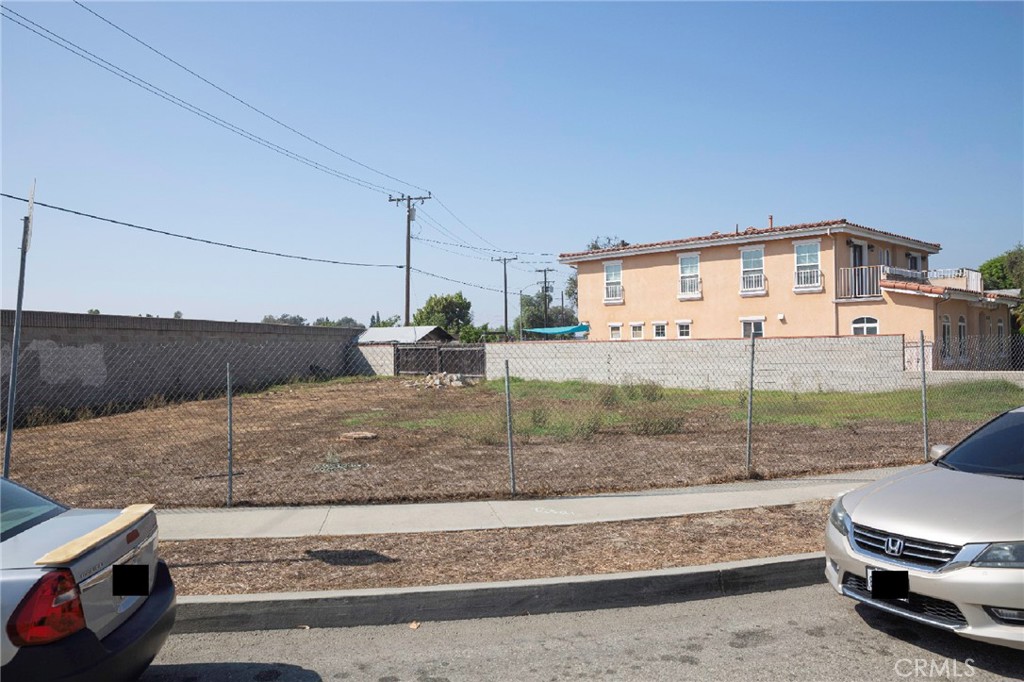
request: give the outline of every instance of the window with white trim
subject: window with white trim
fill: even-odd
[[[820,241],[794,243],[795,255],[795,288],[816,289],[821,287],[820,254]]]
[[[960,316],[958,320],[958,349],[960,358],[964,360],[967,356],[967,322],[965,316]]]
[[[891,254],[891,250],[889,248],[881,249],[880,256],[880,264],[886,266],[892,266]]]
[[[609,324],[609,336],[610,340],[621,340],[622,336],[621,334],[622,328],[622,324]]]
[[[948,359],[951,355],[951,323],[949,315],[943,315],[942,319],[941,334],[942,345],[941,352],[941,357]]]
[[[853,320],[852,327],[852,335],[877,335],[879,332],[879,324],[877,318],[871,317],[860,317]]]
[[[744,320],[742,322],[743,338],[762,337],[764,336],[763,325],[763,320]]]
[[[681,339],[686,339],[691,338],[691,321],[677,321],[676,325],[677,327],[677,337]]]
[[[662,339],[667,338],[667,323],[663,322],[652,322],[653,330],[653,337],[656,339]]]
[[[696,298],[700,296],[701,292],[701,285],[699,273],[699,254],[687,254],[679,256],[679,269],[680,279],[679,296],[683,298]]]
[[[643,339],[643,323],[631,323],[630,327],[631,331],[631,339],[636,340]]]
[[[620,261],[610,262],[604,264],[605,290],[605,295],[604,300],[618,302],[623,300],[622,273],[622,265]]]
[[[764,247],[752,247],[741,250],[741,292],[763,292],[765,288],[765,281],[763,264],[764,256]]]

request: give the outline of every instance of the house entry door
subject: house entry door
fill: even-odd
[[[864,244],[855,243],[851,245],[851,265],[853,269],[854,277],[854,296],[858,297],[867,296],[869,289],[869,274],[864,262]]]

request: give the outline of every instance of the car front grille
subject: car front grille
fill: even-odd
[[[906,602],[898,600],[884,600],[885,604],[899,611],[926,616],[936,621],[952,626],[967,626],[967,621],[963,614],[957,606],[950,602],[910,592]],[[865,598],[871,598],[865,578],[848,572],[843,576],[843,586],[855,591]]]
[[[936,570],[946,565],[957,555],[961,547],[899,535],[853,523],[853,539],[857,546],[865,553],[889,560],[897,560],[903,563],[929,570]],[[897,538],[903,542],[902,552],[897,556],[885,553],[886,543],[889,538]]]

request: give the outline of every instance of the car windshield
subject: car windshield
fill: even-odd
[[[1024,478],[1024,409],[1019,409],[1000,416],[987,424],[952,449],[936,463],[942,466],[965,472],[1016,478]]]
[[[0,541],[6,540],[65,511],[66,508],[50,500],[6,479],[0,479]]]

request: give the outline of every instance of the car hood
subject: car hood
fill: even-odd
[[[954,545],[961,545],[974,542],[1024,541],[1024,481],[1020,480],[949,470],[929,463],[879,480],[844,496],[843,504],[854,523],[900,535]]]
[[[2,569],[27,568],[37,568],[34,562],[48,552],[97,528],[119,515],[120,510],[72,509],[28,529],[7,540],[2,543]]]

